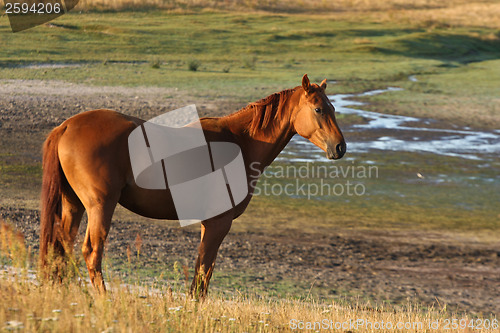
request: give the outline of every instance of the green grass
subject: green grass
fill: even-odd
[[[172,14],[160,11],[111,13],[71,13],[58,19],[51,25],[45,25],[17,34],[8,33],[7,20],[0,25],[3,46],[0,52],[0,74],[2,78],[61,80],[97,85],[143,85],[176,87],[195,96],[210,96],[214,98],[228,98],[248,102],[282,89],[299,85],[301,75],[307,72],[315,82],[324,79],[337,80],[339,84],[330,88],[329,92],[355,92],[395,84],[402,85],[412,94],[424,91],[438,96],[442,91],[460,89],[462,81],[455,80],[456,76],[475,78],[482,77],[480,66],[484,61],[498,58],[500,51],[498,37],[493,29],[460,27],[424,28],[407,24],[374,23],[361,20],[355,23],[320,16],[225,13]],[[27,63],[78,63],[83,67],[27,69],[18,67]],[[431,89],[418,84],[409,85],[406,78],[410,75],[432,75]],[[481,96],[490,102],[493,84],[498,84],[498,77],[492,76]],[[188,67],[193,58],[201,64],[194,72]],[[457,74],[454,67],[458,67],[462,70]]]
[[[41,183],[42,171],[40,164],[10,164],[0,160],[0,186],[7,188],[17,188],[21,187],[26,188],[31,188],[38,185],[38,183]]]
[[[320,298],[327,297],[332,289],[315,286],[315,281],[301,281],[286,277],[279,280],[270,278],[265,273],[257,272],[253,269],[222,269],[218,268],[211,281],[211,293],[232,296],[236,294],[282,298],[305,299],[309,297]],[[134,258],[129,262],[120,258],[113,257],[105,259],[104,266],[107,272],[113,275],[105,276],[108,281],[113,277],[121,279],[125,283],[132,285],[145,283],[150,284],[158,283],[171,285],[172,289],[181,292],[185,292],[190,288],[194,271],[192,263],[188,263],[189,279],[185,279],[182,266],[179,262],[172,261],[168,262],[160,262],[154,259],[147,263],[144,257]],[[85,265],[80,263],[80,273],[84,278],[87,274]],[[345,295],[351,294],[346,290],[341,293]],[[362,296],[360,293],[356,294],[350,293],[354,296]]]
[[[364,99],[370,102],[364,109],[383,113],[409,115],[443,120],[452,124],[477,128],[495,129],[499,128],[500,102],[500,96],[498,92],[500,73],[500,60],[486,60],[467,64],[457,64],[453,67],[419,71],[415,76],[418,82],[401,82],[397,84],[405,90],[375,96]]]

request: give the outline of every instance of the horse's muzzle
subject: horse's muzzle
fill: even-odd
[[[329,159],[335,159],[333,160],[339,159],[343,157],[346,151],[346,144],[344,141],[334,146],[332,145],[328,145],[326,151],[326,157]]]

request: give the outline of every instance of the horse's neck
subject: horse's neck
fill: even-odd
[[[274,160],[285,147],[291,139],[295,133],[294,129],[290,122],[291,109],[289,109],[291,103],[287,102],[284,106],[283,112],[284,118],[277,117],[270,122],[268,130],[258,131],[255,135],[251,136],[248,129],[253,119],[254,115],[251,109],[241,111],[237,114],[227,117],[219,118],[218,124],[223,131],[227,131],[233,138],[234,142],[239,145],[246,163],[254,171],[258,169],[261,172]]]

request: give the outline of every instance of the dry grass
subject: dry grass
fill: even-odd
[[[495,0],[477,0],[473,1],[461,0],[442,1],[438,0],[347,0],[327,1],[281,0],[275,1],[269,0],[136,0],[80,0],[77,8],[85,10],[118,10],[157,8],[165,9],[179,12],[202,9],[206,9],[246,11],[264,11],[280,13],[292,13],[323,14],[328,13],[342,19],[360,20],[360,18],[384,22],[408,22],[426,26],[477,26],[495,28],[500,28],[500,3]]]
[[[459,26],[470,26],[494,28],[495,29],[500,28],[500,2],[493,3],[479,2],[458,3],[462,1],[449,1],[447,6],[436,8],[418,8],[406,10],[390,10],[386,12],[380,12],[379,20],[387,22],[394,21],[404,21],[426,27]],[[458,4],[453,4],[455,2]]]
[[[195,302],[181,294],[170,293],[166,290],[155,290],[115,284],[114,289],[104,296],[96,294],[85,286],[74,283],[63,285],[37,285],[33,283],[24,283],[21,276],[12,281],[4,277],[0,281],[0,295],[4,301],[0,307],[0,327],[7,329],[23,328],[30,332],[166,332],[270,332],[288,330],[290,325],[309,322],[328,323],[347,323],[361,319],[375,323],[420,323],[425,327],[430,320],[444,317],[442,312],[424,312],[410,305],[395,312],[391,307],[369,308],[361,304],[347,305],[333,303],[327,304],[319,304],[312,302],[285,300],[268,300],[253,298],[236,297],[230,300],[217,297],[211,297],[205,301]],[[360,331],[378,331],[367,329],[361,326]]]
[[[314,330],[339,328],[343,331],[377,332],[382,327],[406,325],[406,329],[399,331],[420,331],[428,328],[430,322],[440,327],[432,332],[450,331],[443,328],[445,320],[451,317],[470,323],[471,316],[448,313],[445,307],[438,309],[423,309],[409,302],[406,306],[395,307],[390,305],[370,306],[360,301],[353,305],[341,300],[319,303],[314,300],[272,299],[256,296],[238,295],[229,298],[215,295],[201,301],[194,300],[167,284],[148,286],[123,284],[119,279],[108,277],[110,289],[106,295],[97,294],[88,283],[76,278],[67,278],[61,283],[54,283],[36,277],[36,272],[29,269],[34,264],[21,234],[8,225],[0,221],[0,263],[5,264],[0,271],[0,327],[4,330],[35,332],[233,332],[271,332],[288,330],[301,327],[307,331],[308,325]],[[136,247],[140,248],[141,239],[136,239]],[[454,332],[468,331],[465,327]]]
[[[362,332],[375,332],[380,330],[376,325],[393,325],[407,325],[405,331],[415,331],[427,328],[430,322],[442,325],[449,316],[470,322],[471,316],[450,314],[446,309],[424,309],[414,305],[409,299],[407,306],[396,307],[388,305],[372,306],[360,301],[352,305],[342,300],[319,303],[313,299],[298,300],[290,299],[270,299],[256,295],[238,295],[229,298],[216,295],[200,301],[189,298],[180,290],[172,290],[170,285],[127,285],[109,275],[109,291],[106,295],[98,294],[87,282],[74,278],[65,278],[61,284],[38,278],[35,271],[30,269],[34,264],[29,249],[25,248],[23,235],[9,225],[0,221],[0,260],[3,265],[0,272],[0,325],[3,330],[38,332],[207,332],[272,332],[303,328],[325,329],[342,328],[342,331],[355,330]],[[141,239],[136,239],[136,248],[140,248]],[[448,330],[438,329],[432,331],[439,332]]]

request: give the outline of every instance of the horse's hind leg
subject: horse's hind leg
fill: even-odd
[[[62,197],[62,208],[61,223],[59,237],[59,245],[62,251],[71,255],[72,253],[74,244],[85,208],[75,193],[72,190],[63,192]]]
[[[104,249],[104,245],[110,228],[113,213],[119,198],[113,198],[115,199],[97,200],[100,204],[96,204],[89,208],[87,208],[88,224],[82,250],[84,258],[85,259],[91,281],[95,288],[102,292],[105,292],[105,286],[102,274],[102,258]]]
[[[53,247],[55,261],[52,263],[55,276],[61,280],[65,273],[68,256],[72,255],[74,243],[77,235],[79,226],[85,209],[83,205],[76,195],[71,189],[67,191],[63,191],[61,198],[61,219],[57,227]]]

